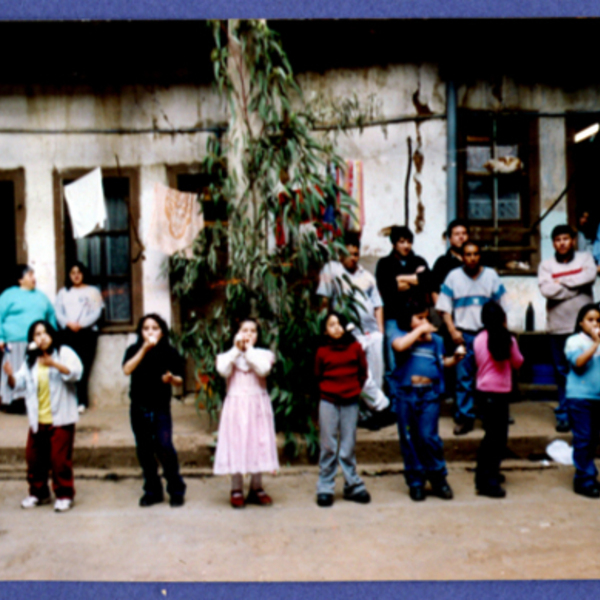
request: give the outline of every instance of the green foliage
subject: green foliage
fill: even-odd
[[[214,416],[225,395],[225,382],[215,371],[216,355],[228,349],[240,318],[249,315],[258,318],[262,329],[262,343],[275,351],[276,361],[269,383],[278,429],[286,433],[287,446],[297,451],[297,433],[305,438],[309,452],[316,452],[317,433],[314,423],[317,410],[312,370],[321,317],[314,292],[318,273],[323,264],[344,249],[341,237],[328,234],[325,240],[319,240],[314,226],[306,226],[307,222],[322,226],[322,211],[337,197],[342,211],[348,211],[353,202],[330,175],[332,166],[343,166],[329,139],[314,135],[315,115],[303,98],[277,34],[260,21],[236,21],[228,30],[223,22],[211,22],[216,45],[211,54],[217,88],[227,99],[232,115],[241,126],[241,176],[238,182],[234,169],[227,169],[228,141],[214,137],[208,141],[203,167],[212,179],[204,194],[214,202],[227,201],[228,220],[203,229],[195,242],[193,259],[172,256],[171,265],[175,291],[190,308],[177,343],[183,351],[193,355],[202,377],[198,402]],[[273,243],[277,223],[287,232],[283,246]],[[240,56],[231,55],[227,36],[240,44]],[[235,86],[233,78],[239,73],[247,73],[243,86]],[[337,213],[335,227],[341,232],[340,217]]]

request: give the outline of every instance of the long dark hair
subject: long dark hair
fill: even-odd
[[[502,307],[497,303],[491,300],[483,305],[481,315],[483,326],[488,334],[488,349],[494,360],[499,362],[510,359],[512,340],[512,336],[510,332],[506,327],[506,314]]]
[[[348,329],[349,322],[347,318],[339,312],[332,310],[330,310],[323,321],[321,328],[321,341],[320,345],[328,345],[332,343],[342,345],[349,345],[357,340],[352,333]],[[334,341],[326,332],[327,322],[331,316],[336,316],[340,324],[344,331],[344,333],[340,339]]]
[[[43,352],[38,348],[30,349],[29,346],[34,340],[34,336],[35,330],[38,325],[43,325],[47,333],[53,341],[46,351],[50,355],[61,346],[59,334],[56,330],[48,321],[42,320],[36,320],[29,328],[27,338],[28,347],[26,351],[26,361],[29,368],[31,369],[34,365],[38,357],[42,356]]]
[[[583,331],[580,324],[585,317],[587,313],[593,310],[600,313],[600,308],[598,304],[588,303],[581,308],[578,313],[576,319],[574,333],[578,333]]]
[[[169,344],[169,329],[164,319],[159,315],[155,313],[150,313],[141,317],[138,323],[136,330],[137,337],[136,346],[143,346],[143,339],[142,332],[143,326],[146,320],[151,319],[155,321],[160,327],[162,335],[156,346],[160,346],[164,343]]]
[[[66,289],[70,289],[73,285],[70,277],[70,273],[73,268],[76,267],[79,269],[82,274],[82,283],[89,283],[90,276],[89,275],[89,271],[85,265],[80,261],[74,261],[69,267],[67,271],[66,276],[65,285]]]

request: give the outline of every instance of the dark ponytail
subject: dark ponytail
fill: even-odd
[[[502,307],[497,303],[493,301],[488,301],[482,308],[482,312],[481,316],[484,328],[488,333],[488,349],[494,360],[498,362],[508,360],[510,356],[512,342],[512,338],[511,334],[506,327],[506,314]]]

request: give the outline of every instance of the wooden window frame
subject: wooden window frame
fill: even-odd
[[[28,253],[25,233],[26,213],[27,212],[25,198],[25,173],[24,168],[16,168],[18,169],[0,170],[0,181],[12,181],[14,186],[15,231],[16,245],[16,255],[17,263],[24,264],[28,264]]]
[[[127,177],[129,181],[129,196],[132,221],[129,230],[130,240],[131,284],[131,307],[132,319],[130,323],[108,324],[101,327],[100,332],[104,334],[111,333],[129,333],[135,331],[138,321],[143,315],[143,267],[137,233],[140,222],[140,192],[139,169],[134,167],[125,167],[121,168],[102,168],[102,177]],[[57,291],[63,287],[66,279],[66,258],[64,228],[65,224],[64,195],[62,181],[66,179],[77,179],[89,173],[91,169],[77,168],[53,171],[54,207],[56,261],[56,273]],[[136,262],[132,261],[137,258]]]
[[[472,238],[476,240],[480,239],[481,235],[490,235],[496,231],[501,238],[503,229],[509,229],[514,232],[515,228],[521,229],[524,236],[529,227],[539,218],[540,210],[539,185],[540,171],[539,144],[539,118],[535,115],[520,115],[516,113],[508,115],[500,114],[496,115],[485,111],[467,110],[460,110],[458,121],[458,143],[457,216],[468,221]],[[525,143],[529,151],[525,156],[521,151],[519,158],[525,159],[525,171],[522,177],[528,182],[521,188],[526,190],[526,194],[521,194],[521,218],[517,221],[509,221],[504,224],[499,224],[497,229],[468,219],[467,194],[466,190],[467,180],[467,158],[466,153],[469,116],[474,117],[485,117],[501,119],[521,119],[524,127],[523,134],[515,141],[520,144]],[[524,276],[537,276],[537,268],[541,259],[539,227],[529,237],[528,250],[522,250],[522,259],[529,259],[530,269],[526,270],[510,269],[498,269],[500,275]],[[524,221],[527,225],[518,225]]]

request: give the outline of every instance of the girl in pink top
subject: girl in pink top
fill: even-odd
[[[517,369],[522,365],[523,359],[514,336],[506,328],[506,314],[500,305],[493,301],[489,301],[483,306],[481,316],[484,329],[475,338],[473,347],[477,369],[476,378],[476,387],[480,401],[481,416],[485,433],[478,451],[475,484],[478,494],[496,498],[503,498],[507,494],[500,484],[505,480],[500,473],[500,465],[506,449],[508,436],[509,400],[512,387],[512,370]]]

